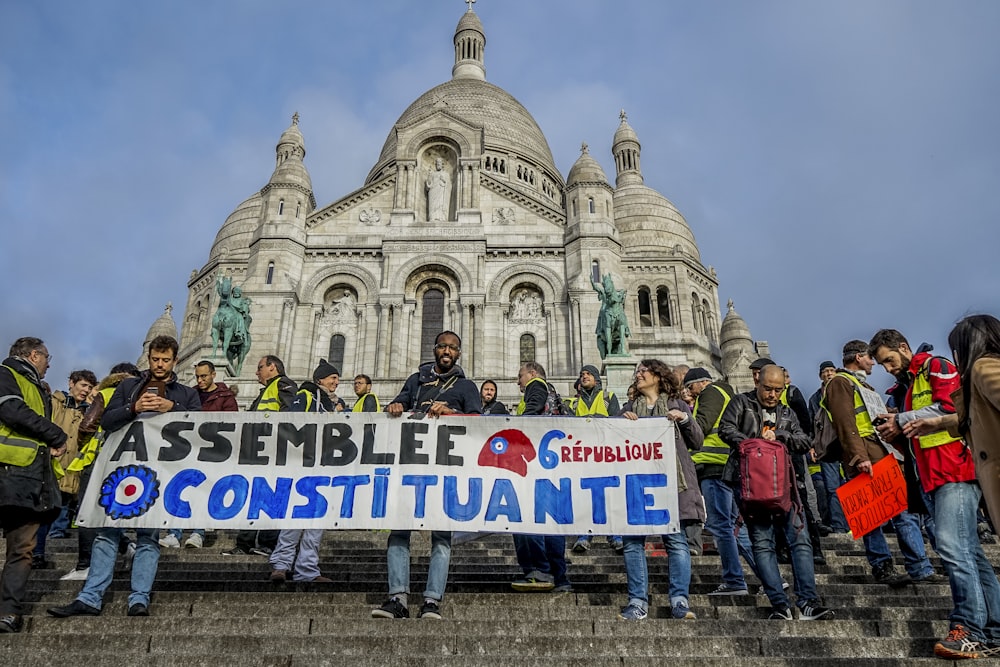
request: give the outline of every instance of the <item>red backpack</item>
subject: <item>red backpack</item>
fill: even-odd
[[[790,457],[785,447],[781,442],[756,438],[742,441],[738,447],[740,479],[740,505],[742,514],[759,516],[788,513],[793,505],[792,489],[794,482],[794,474]]]

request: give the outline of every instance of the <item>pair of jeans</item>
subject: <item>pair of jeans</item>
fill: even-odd
[[[240,530],[237,534],[235,546],[248,553],[256,547],[266,548],[273,551],[277,545],[279,530]]]
[[[120,542],[125,530],[121,528],[99,528],[92,549],[89,574],[83,588],[76,598],[82,602],[99,610],[102,606],[104,593],[113,580],[114,570]],[[160,553],[158,529],[136,528],[137,545],[131,571],[131,593],[128,599],[128,607],[138,604],[149,606],[151,589],[156,576]]]
[[[841,463],[820,462],[820,471],[827,496],[827,502],[830,519],[829,525],[833,532],[845,533],[850,531],[838,497],[836,491],[844,483],[841,474]]]
[[[935,518],[937,550],[949,579],[954,607],[949,617],[951,625],[962,624],[976,640],[1000,640],[1000,584],[991,564],[984,553],[977,532],[977,510],[982,494],[977,482],[953,482],[942,485],[929,494],[930,502],[928,508]]]
[[[669,577],[668,590],[672,607],[681,601],[688,603],[691,574],[691,557],[686,536],[683,532],[661,535],[667,553]],[[623,536],[625,565],[629,605],[634,604],[644,609],[648,608],[649,577],[645,549],[645,536]]]
[[[783,588],[783,582],[778,565],[775,547],[775,531],[783,532],[790,547],[792,565],[798,606],[802,608],[807,604],[818,600],[816,587],[812,548],[803,510],[793,506],[792,510],[783,516],[779,515],[770,520],[756,518],[748,519],[747,524],[757,565],[757,572],[772,607],[784,608],[789,606],[789,599]]]
[[[933,574],[934,570],[926,554],[923,538],[918,520],[914,515],[905,511],[890,520],[895,530],[898,543],[904,558],[905,571],[913,578],[917,579]],[[886,563],[892,564],[892,556],[882,530],[880,526],[863,537],[867,558],[873,569]]]
[[[320,529],[285,529],[280,531],[277,544],[270,557],[269,562],[273,570],[291,571],[294,564],[294,574],[293,579],[297,581],[311,581],[322,575],[319,568],[319,549],[324,531]]]
[[[739,560],[741,551],[752,569],[756,566],[745,528],[741,527],[737,538],[736,524],[739,514],[732,486],[719,479],[704,479],[699,483],[704,500],[707,514],[706,527],[713,537],[722,565],[722,582],[730,588],[747,589],[744,572]]]
[[[387,553],[388,587],[390,596],[401,593],[409,594],[410,580],[410,541],[411,531],[391,531],[388,538]],[[452,532],[431,531],[431,549],[427,580],[427,586],[423,597],[441,602],[447,583],[450,559]]]
[[[170,529],[167,533],[175,537],[179,540],[181,539],[183,533],[183,529]],[[206,533],[204,529],[193,529],[190,534],[198,534],[204,539]]]
[[[0,615],[16,614],[20,616],[23,612],[23,601],[31,571],[32,551],[35,545],[39,524],[31,514],[10,510],[9,514],[0,519],[0,524],[3,528],[6,544],[6,555],[4,567],[0,575]]]
[[[541,581],[551,581],[557,586],[570,584],[567,572],[567,564],[565,558],[565,536],[550,536],[515,534],[513,540],[518,562],[525,576],[534,576]]]

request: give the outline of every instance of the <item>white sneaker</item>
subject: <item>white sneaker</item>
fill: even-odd
[[[159,539],[159,543],[161,547],[170,548],[180,548],[180,543],[177,537],[173,534],[167,533],[165,536]]]
[[[75,569],[60,577],[60,580],[67,581],[81,581],[87,579],[89,572],[89,567],[84,569]]]
[[[190,548],[199,549],[203,547],[203,537],[197,533],[193,533],[184,543],[185,548]]]

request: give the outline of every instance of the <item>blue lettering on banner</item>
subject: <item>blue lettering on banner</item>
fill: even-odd
[[[605,476],[607,477],[585,478],[580,479],[580,485],[582,489],[591,491],[592,515],[593,523],[603,525],[608,523],[606,489],[620,487],[620,478],[616,476]]]
[[[370,484],[372,479],[367,475],[356,475],[354,476],[334,476],[331,481],[331,487],[344,486],[344,491],[343,500],[341,505],[340,518],[352,518],[355,495],[355,487]]]
[[[664,525],[670,522],[669,509],[649,509],[655,500],[651,494],[646,493],[646,489],[652,487],[667,487],[667,476],[663,474],[635,474],[626,476],[626,494],[627,520],[630,525]]]
[[[275,480],[275,485],[273,489],[268,485],[268,480],[260,477],[254,477],[252,484],[252,491],[248,511],[248,519],[258,519],[262,511],[272,518],[277,519],[284,518],[288,506],[292,484],[292,478],[280,477]]]
[[[371,514],[372,518],[383,518],[386,516],[388,485],[389,468],[375,468],[374,493],[372,503],[372,510]]]
[[[565,437],[565,433],[559,430],[552,430],[545,433],[541,439],[538,449],[538,459],[544,469],[549,470],[553,469],[559,464],[559,457],[556,452],[549,450],[549,443],[555,439],[560,439]]]
[[[522,521],[522,516],[520,506],[513,484],[509,479],[500,478],[495,480],[485,515],[485,521],[495,521],[500,516],[506,516],[508,521],[512,523],[518,523]]]
[[[324,476],[310,476],[298,479],[295,485],[296,492],[306,499],[306,504],[293,507],[291,518],[296,519],[314,519],[324,517],[328,510],[328,501],[318,490],[318,486],[330,486],[331,478]]]
[[[438,482],[438,476],[434,475],[403,475],[401,482],[403,486],[413,486],[415,495],[414,504],[414,518],[425,518],[426,512],[426,491],[428,486],[435,486]]]
[[[246,502],[250,486],[248,481],[242,475],[229,475],[218,480],[213,486],[208,499],[208,513],[213,519],[222,520],[230,519],[239,514]],[[233,495],[230,503],[226,504],[226,497],[231,491]]]
[[[568,524],[573,523],[572,490],[570,478],[560,478],[558,489],[550,480],[544,479],[535,480],[535,504],[534,519],[536,524],[545,524],[547,515],[551,516],[557,524]]]
[[[482,506],[482,493],[483,479],[474,477],[468,479],[469,490],[467,503],[462,504],[458,496],[458,478],[454,476],[444,476],[444,512],[451,518],[458,521],[469,521],[477,516]]]
[[[185,469],[176,474],[167,484],[164,489],[163,500],[165,510],[173,516],[180,518],[192,518],[191,504],[181,498],[181,493],[189,487],[197,487],[206,480],[206,474],[196,469]]]

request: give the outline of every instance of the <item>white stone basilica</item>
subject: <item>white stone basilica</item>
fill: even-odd
[[[731,307],[721,324],[716,272],[703,264],[691,227],[668,199],[643,184],[638,137],[623,111],[611,145],[617,171],[613,187],[586,145],[564,181],[538,124],[516,98],[485,80],[485,30],[471,7],[461,18],[454,34],[455,62],[450,79],[419,96],[398,118],[362,188],[318,208],[305,162],[306,148],[297,113],[277,143],[275,169],[265,186],[236,207],[219,231],[206,264],[190,277],[178,370],[186,381],[193,377],[193,364],[204,357],[216,361],[222,379],[238,387],[241,404],[256,396],[255,362],[266,353],[281,356],[292,379],[307,379],[320,358],[329,359],[345,377],[339,394],[352,403],[349,378],[361,372],[374,377],[378,395],[390,399],[421,361],[430,360],[433,335],[447,328],[463,338],[462,367],[472,380],[496,379],[503,401],[517,396],[515,380],[520,361],[530,359],[542,363],[559,390],[568,394],[582,364],[602,365],[594,335],[600,301],[590,282],[608,272],[627,293],[626,310],[632,330],[627,349],[636,358],[653,357],[730,374],[746,390],[741,371],[757,355],[747,326]],[[227,274],[250,300],[252,345],[239,377],[230,377],[222,352],[212,355],[211,321],[220,301],[215,281]]]

